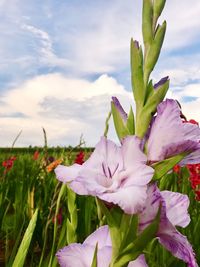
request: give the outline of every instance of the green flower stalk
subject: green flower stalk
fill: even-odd
[[[144,54],[142,48],[136,40],[131,40],[131,69],[132,85],[133,93],[136,104],[136,120],[135,133],[138,137],[143,138],[149,126],[152,116],[156,111],[157,105],[162,102],[167,92],[169,85],[169,81],[167,76],[157,84],[153,85],[152,79],[149,82],[150,75],[154,68],[156,64],[159,57],[163,42],[166,30],[166,22],[164,21],[161,25],[157,25],[157,21],[163,9],[165,4],[165,0],[151,1],[153,0],[144,0],[143,3],[142,29],[144,46]]]
[[[77,241],[77,236],[76,231],[78,223],[77,207],[76,204],[76,194],[69,188],[67,188],[67,193],[68,199],[67,201],[69,213],[69,219],[67,219],[67,243],[69,244]]]

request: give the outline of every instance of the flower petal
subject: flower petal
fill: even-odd
[[[100,249],[105,246],[112,246],[109,230],[108,226],[106,225],[99,228],[94,232],[85,240],[83,244],[90,245],[95,247],[97,242],[98,242],[98,249]]]
[[[144,255],[143,254],[139,256],[136,260],[129,262],[128,267],[148,267],[147,263],[146,263]]]
[[[169,191],[161,191],[161,196],[163,197],[166,204],[166,213],[167,217],[172,224],[177,226],[186,227],[190,222],[190,217],[188,213],[189,201],[188,196],[182,194]]]
[[[200,161],[200,144],[198,144],[198,146],[196,150],[185,157],[179,164],[181,166],[183,166],[187,164],[198,164]]]
[[[150,133],[147,145],[148,156],[148,160],[153,161],[159,161],[179,153],[187,151],[191,152],[195,149],[196,151],[195,142],[197,146],[200,135],[200,130],[198,126],[190,123],[183,123],[180,117],[180,109],[176,101],[171,99],[167,99],[158,105],[157,110],[157,115],[154,120],[152,124]]]
[[[75,179],[78,175],[80,170],[81,170],[82,166],[78,164],[73,164],[75,165],[69,166],[58,165],[55,169],[56,176],[58,180],[65,183],[70,182]]]
[[[189,267],[198,267],[192,247],[188,241],[186,237],[176,230],[175,227],[167,225],[165,228],[163,226],[162,233],[159,233],[159,242],[176,257],[182,260],[187,263]]]
[[[122,145],[122,153],[123,155],[124,171],[120,172],[121,180],[125,180],[123,185],[125,186],[136,185],[146,185],[151,179],[153,175],[154,171],[154,169],[149,166],[146,165],[147,158],[146,156],[142,151],[140,147],[141,145],[141,141],[138,137],[134,136],[128,136],[123,140]]]
[[[83,192],[83,187],[85,190],[86,194],[89,194],[95,196],[101,193],[102,193],[106,192],[107,188],[109,188],[110,187],[112,183],[112,179],[110,179],[104,176],[100,173],[99,174],[96,170],[88,169],[84,169],[80,172],[80,176],[78,176],[75,180],[71,182],[70,186],[74,192],[75,192],[78,194],[83,194],[80,192]]]
[[[145,207],[141,213],[139,215],[139,230],[141,231],[145,229],[148,225],[152,223],[156,216],[162,199],[160,192],[155,184],[151,184],[153,185],[149,185],[147,191],[147,198],[145,203]]]
[[[56,253],[57,258],[59,263],[61,267],[71,267],[75,266],[84,267],[90,267],[92,262],[93,257],[95,248],[92,246],[85,245],[73,243],[68,246],[61,249]]]
[[[92,262],[96,245],[98,244],[97,257],[97,259],[98,267],[108,267],[111,260],[112,250],[110,235],[108,226],[102,226],[94,232],[85,240],[83,244],[74,243],[64,248],[59,250],[56,255],[58,259],[58,261],[61,267],[75,267],[73,266],[82,267],[91,267]]]
[[[121,147],[117,146],[115,143],[110,140],[107,140],[104,136],[103,138],[102,136],[100,141],[96,146],[94,151],[91,155],[89,159],[81,166],[83,166],[89,169],[95,169],[99,171],[101,170],[102,175],[104,174],[102,166],[102,162],[103,163],[107,166],[109,166],[109,168],[112,174],[116,169],[117,168],[122,168],[122,164],[123,164],[121,152]]]
[[[144,164],[140,164],[136,163],[137,164],[132,164],[132,168],[120,172],[119,177],[119,178],[122,182],[120,186],[125,187],[133,185],[140,186],[146,185],[150,182],[152,178],[154,173],[154,169]]]
[[[147,195],[146,190],[147,190],[147,186],[131,186],[129,187],[123,188],[119,188],[118,191],[111,193],[105,193],[98,196],[99,198],[108,202],[111,202],[120,206],[122,210],[123,210],[128,214],[134,214],[140,212],[144,207]]]
[[[192,153],[190,152],[195,151],[200,147],[199,143],[195,142],[196,141],[186,140],[181,140],[181,141],[174,143],[169,144],[163,147],[162,150],[162,154],[163,158],[168,158],[181,153],[187,152],[188,153]],[[200,161],[200,152],[198,156],[198,157]],[[189,163],[189,161],[186,162]]]
[[[138,137],[134,136],[127,136],[122,142],[122,150],[124,166],[126,168],[131,168],[133,164],[133,162],[138,163],[146,163],[147,161],[147,157],[143,152],[141,149],[141,141]]]
[[[180,110],[178,105],[176,101],[168,99],[167,100],[160,103],[157,108],[157,115],[151,127],[151,130],[149,138],[147,145],[148,157],[149,160],[154,161],[163,160],[164,158],[162,154],[162,148],[167,145],[171,143],[174,143],[183,139],[183,135],[181,125],[182,127],[182,122],[180,116]],[[167,137],[166,135],[167,132]]]

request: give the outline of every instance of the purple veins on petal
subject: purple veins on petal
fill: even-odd
[[[169,220],[174,226],[178,226],[185,227],[190,223],[190,217],[188,213],[189,203],[189,199],[187,195],[184,195],[180,193],[168,191],[161,191],[161,195],[165,202],[166,206],[166,215]]]
[[[161,86],[166,83],[166,80],[167,82],[169,80],[169,76],[165,76],[167,77],[163,77],[160,81],[155,84],[154,85],[154,89],[157,89]]]
[[[191,245],[188,241],[186,237],[181,234],[176,228],[176,225],[184,227],[188,224],[190,219],[187,211],[188,205],[188,200],[187,196],[177,193],[166,191],[160,192],[156,185],[153,184],[149,186],[147,193],[148,197],[147,197],[145,209],[141,213],[139,216],[139,226],[140,232],[144,230],[154,219],[158,211],[160,205],[161,203],[161,210],[159,228],[156,235],[160,243],[176,257],[182,260],[187,263],[189,267],[196,267],[198,266],[196,262],[194,253]]]
[[[147,141],[147,153],[148,161],[153,162],[160,161],[178,154],[183,153],[190,154],[184,158],[188,160],[183,160],[182,164],[187,164],[191,162],[195,163],[200,161],[200,146],[199,142],[200,138],[200,128],[196,125],[189,123],[183,123],[180,117],[180,108],[176,101],[171,99],[167,99],[159,104],[157,108],[157,115],[153,119]],[[196,153],[194,157],[192,157],[192,153]]]
[[[118,98],[113,96],[112,98],[112,102],[120,114],[123,121],[125,123],[127,122],[127,118],[128,118],[127,114],[124,110],[119,101]]]

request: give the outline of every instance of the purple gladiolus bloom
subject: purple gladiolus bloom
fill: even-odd
[[[150,162],[155,162],[160,161],[173,156],[184,152],[188,155],[181,161],[180,165],[192,164],[200,162],[200,142],[199,144],[200,136],[200,129],[198,126],[191,123],[183,123],[180,117],[180,108],[177,102],[171,99],[167,99],[167,100],[160,103],[157,108],[157,115],[152,121],[151,127],[148,135],[147,146],[147,157]]]
[[[82,165],[75,164],[69,167],[59,166],[55,169],[57,179],[63,182],[70,182],[69,185],[74,192],[81,195],[92,195],[97,197],[110,203],[113,203],[121,207],[126,213],[131,214],[137,213],[142,210],[147,196],[146,189],[147,191],[147,185],[150,181],[153,175],[154,171],[151,167],[146,165],[147,158],[140,148],[140,139],[135,136],[128,136],[122,141],[122,145],[118,146],[114,143],[103,136],[89,159]]]
[[[108,267],[110,263],[112,254],[112,245],[108,226],[102,226],[89,236],[82,244],[76,243],[70,244],[70,245],[59,250],[56,255],[59,263],[61,267],[91,267],[92,262],[96,245],[98,244],[97,257],[97,267]],[[129,263],[127,267],[147,267],[145,260],[144,255],[140,255],[137,259]]]
[[[164,191],[160,192],[156,185],[151,185],[148,189],[148,197],[146,202],[146,206],[142,213],[140,214],[139,219],[139,223],[140,231],[142,231],[152,222],[156,215],[161,203],[161,209],[159,229],[158,228],[157,236],[160,243],[176,257],[182,260],[188,264],[188,267],[198,267],[195,257],[191,244],[188,242],[187,238],[178,231],[175,226],[185,227],[189,224],[190,220],[189,215],[187,211],[189,205],[189,201],[187,196],[182,194],[168,191]]]

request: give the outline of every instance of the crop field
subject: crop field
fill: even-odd
[[[0,155],[0,175],[1,179],[0,188],[0,266],[37,266],[42,267],[49,266],[58,266],[57,260],[55,255],[58,250],[68,244],[75,242],[81,242],[103,222],[102,216],[96,205],[95,199],[91,197],[86,197],[78,196],[68,188],[66,184],[61,183],[55,178],[54,168],[61,163],[67,165],[74,163],[82,164],[93,150],[89,148],[63,149],[59,148],[51,149],[44,148],[4,149],[2,147]],[[188,227],[180,230],[183,234],[187,236],[193,247],[196,253],[197,261],[200,262],[199,234],[200,230],[200,194],[198,188],[198,184],[200,184],[200,165],[189,165],[183,168],[175,167],[173,172],[169,173],[162,178],[159,183],[160,189],[175,191],[183,193],[188,195],[190,199],[190,205],[189,209],[191,221]],[[182,262],[176,259],[159,245],[155,238],[148,246],[146,252],[147,259],[150,266],[158,266],[157,263],[160,262],[160,266],[186,266]],[[28,236],[24,233],[28,230]]]

